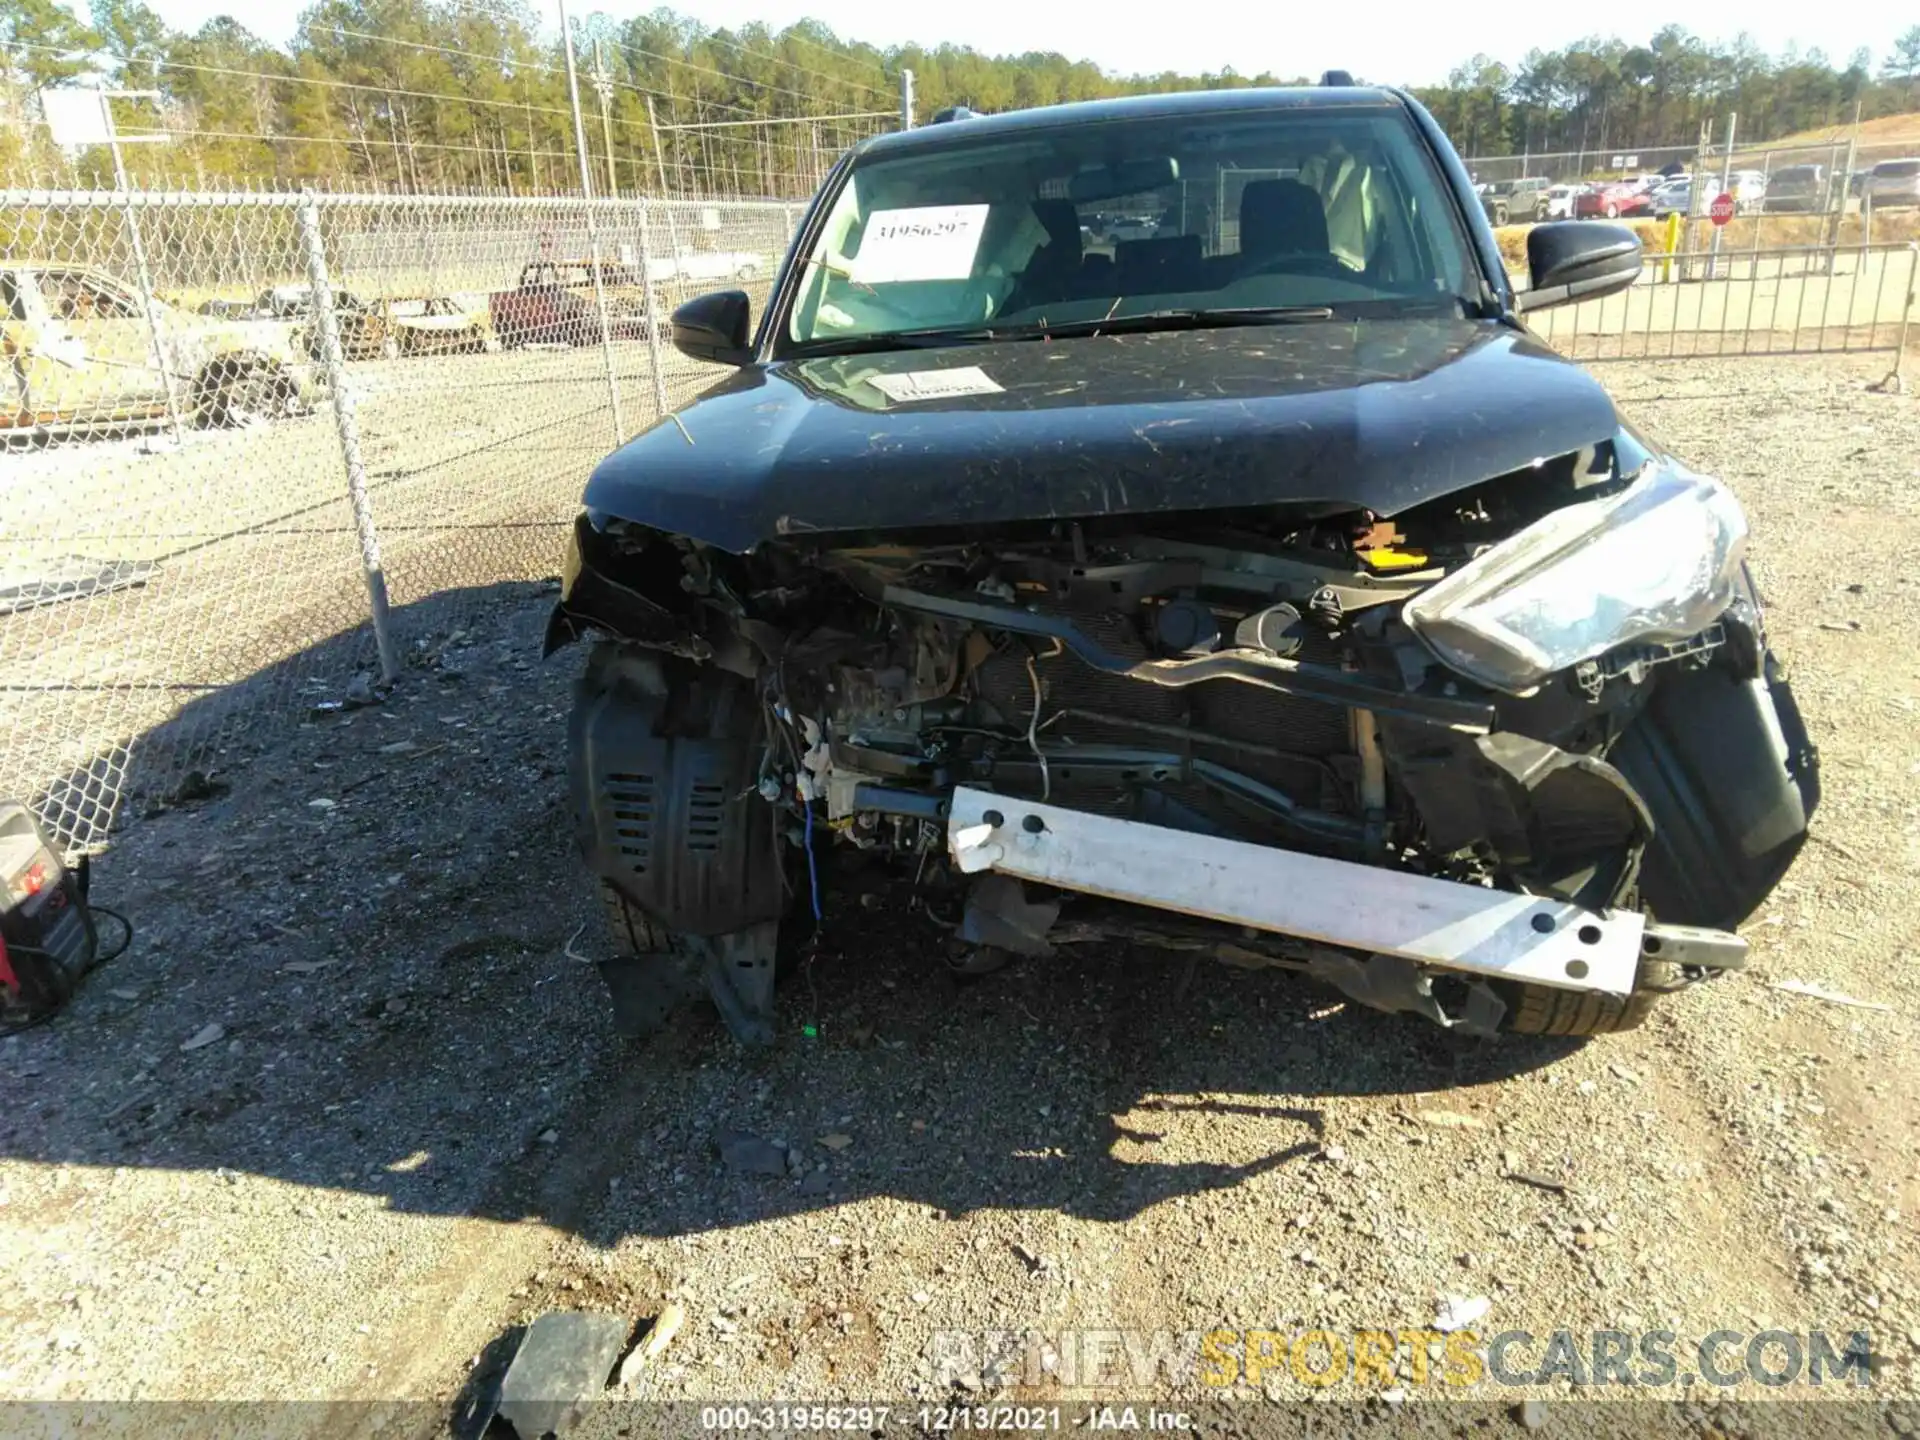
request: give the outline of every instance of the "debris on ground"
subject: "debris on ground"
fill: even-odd
[[[1529,1186],[1554,1193],[1565,1194],[1569,1187],[1564,1182],[1545,1176],[1533,1173],[1515,1170],[1509,1170],[1504,1178]]]
[[[1437,1310],[1433,1328],[1443,1333],[1451,1333],[1472,1327],[1487,1315],[1491,1308],[1491,1300],[1484,1296],[1465,1297],[1445,1296],[1441,1300]]]
[[[1422,1123],[1435,1128],[1481,1130],[1486,1128],[1486,1122],[1478,1117],[1461,1112],[1446,1110],[1423,1110],[1417,1113]]]
[[[687,1313],[679,1303],[670,1301],[662,1309],[641,1341],[621,1363],[617,1381],[619,1387],[628,1388],[635,1384],[644,1370],[666,1350],[685,1322]]]
[[[585,1403],[600,1396],[632,1328],[625,1317],[595,1312],[557,1311],[542,1314],[529,1326],[502,1381],[495,1413],[511,1425],[520,1440],[538,1440],[548,1434],[562,1434],[575,1424]]]
[[[728,1130],[720,1132],[715,1141],[716,1148],[727,1167],[741,1173],[784,1177],[789,1171],[789,1158],[785,1148],[746,1133]]]
[[[1818,1000],[1835,1005],[1887,1013],[1893,1012],[1891,1006],[1878,1002],[1864,1000],[1809,982],[1794,980],[1768,982],[1768,989]]]
[[[217,1042],[226,1035],[225,1027],[216,1021],[203,1026],[178,1047],[183,1053],[196,1051],[207,1047]]]

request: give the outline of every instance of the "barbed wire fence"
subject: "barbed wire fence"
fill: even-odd
[[[126,819],[218,788],[241,754],[275,729],[367,703],[455,643],[480,608],[556,574],[587,473],[607,451],[656,422],[718,373],[671,350],[664,319],[679,302],[712,288],[743,287],[762,305],[804,201],[846,147],[903,121],[893,98],[867,86],[870,106],[777,116],[740,113],[685,62],[688,93],[650,93],[617,78],[606,38],[561,65],[573,103],[546,115],[521,104],[328,79],[312,88],[380,99],[387,132],[292,138],[261,126],[213,132],[278,154],[316,145],[341,158],[342,179],[209,184],[157,162],[154,143],[134,180],[85,151],[37,170],[18,162],[0,196],[0,796],[28,799],[57,845],[70,854],[100,850]],[[407,99],[495,115],[493,134],[436,152],[391,106]],[[194,117],[169,114],[126,125],[118,141],[207,136]],[[436,190],[435,154],[457,158],[491,183]],[[9,112],[26,128],[48,124],[31,104]],[[642,117],[615,113],[623,95]]]

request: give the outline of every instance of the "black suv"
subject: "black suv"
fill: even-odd
[[[975,970],[1073,945],[1137,944],[1299,970],[1363,1003],[1467,1029],[1587,1034],[1634,1025],[1655,995],[1743,962],[1733,928],[1767,896],[1805,839],[1817,771],[1743,564],[1747,524],[1732,494],[1638,434],[1595,381],[1528,332],[1525,312],[1627,287],[1642,268],[1634,235],[1610,224],[1545,224],[1528,233],[1530,287],[1515,293],[1462,162],[1422,106],[1399,90],[1343,87],[1141,97],[947,122],[867,141],[840,160],[806,214],[756,330],[738,290],[692,300],[673,316],[680,351],[728,367],[701,397],[604,460],[590,480],[548,646],[592,636],[569,737],[580,844],[604,895],[619,953],[602,965],[622,1027],[643,1032],[703,992],[744,1040],[771,1040],[778,960],[863,922],[835,880],[842,863],[895,877],[890,909],[925,927],[927,964]]]

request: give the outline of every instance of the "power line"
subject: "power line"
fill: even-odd
[[[503,69],[530,69],[553,75],[565,74],[563,67],[532,59],[510,59],[506,56],[411,41],[352,29],[342,26],[311,22],[301,26],[303,30],[328,35],[342,36],[402,47],[418,51],[490,61]]]
[[[777,94],[785,94],[807,102],[817,98],[805,93],[735,75],[687,60],[652,51],[617,40],[607,40],[606,43],[628,54],[641,56],[717,77],[728,82],[750,86]]]
[[[318,136],[289,133],[273,134],[259,132],[210,130],[191,127],[169,128],[164,131],[137,131],[136,135],[162,134],[207,139],[253,141],[271,146],[286,143],[342,146],[350,148],[364,146],[380,146],[410,150],[438,150],[497,156],[501,151],[478,143],[456,144],[418,140],[400,140],[378,137],[370,134]],[[504,153],[514,157],[526,156],[572,160],[572,152],[514,148]],[[47,121],[36,120],[29,123],[44,127]]]
[[[566,108],[513,100],[490,100],[469,95],[414,90],[392,85],[346,81],[333,78],[240,70],[229,67],[202,65],[190,62],[157,59],[146,62],[160,68],[218,75],[248,80],[307,85],[404,98],[444,101],[467,106],[483,106],[526,114],[535,113],[569,118],[572,112]],[[15,41],[0,43],[9,47],[60,53],[71,53],[55,47]],[[639,128],[642,122],[615,116],[613,122],[631,128]],[[129,134],[146,133],[135,130]]]
[[[612,37],[602,37],[604,43],[626,53],[646,56],[670,65],[679,65],[717,75],[752,87],[773,90],[777,93],[796,95],[803,99],[812,99],[797,92],[783,90],[760,82],[695,65],[691,62],[628,45]],[[611,75],[606,77],[611,84],[635,94],[649,95],[675,104],[682,98],[671,91],[655,90]],[[505,18],[495,12],[475,5],[474,0],[442,0],[454,8],[467,8],[489,19]],[[706,100],[696,96],[700,103],[748,116],[754,116],[756,112],[747,107],[719,100]],[[550,73],[565,73],[561,67],[543,66]],[[323,31],[335,27],[318,26]],[[385,41],[386,37],[367,37]]]
[[[750,125],[772,126],[818,124],[876,118],[897,118],[897,110],[856,112],[821,116],[775,117],[741,121],[721,121],[661,124],[658,128],[663,131],[704,130],[728,128]]]
[[[736,40],[715,33],[702,37],[706,41],[730,46],[745,55],[770,61],[790,68],[802,75],[818,78],[888,99],[891,92],[848,77],[811,69],[777,55],[755,50]]]

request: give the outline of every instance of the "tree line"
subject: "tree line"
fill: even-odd
[[[229,15],[181,33],[139,0],[92,0],[84,17],[53,0],[0,0],[0,169],[13,176],[81,178],[110,169],[99,150],[60,151],[37,115],[40,89],[104,84],[156,95],[113,102],[122,134],[166,132],[168,143],[124,147],[135,177],[194,183],[313,183],[410,191],[491,189],[527,194],[578,190],[579,172],[563,46],[543,16],[519,0],[319,0],[301,13],[291,44],[270,45]],[[846,145],[895,124],[901,71],[913,71],[919,116],[959,103],[987,112],[1131,93],[1286,83],[1306,78],[1274,72],[1111,76],[1090,62],[1047,53],[993,56],[962,46],[880,48],[840,38],[818,22],[717,30],[664,8],[624,22],[593,13],[577,23],[573,49],[595,188],[687,194],[806,195]],[[1515,68],[1479,54],[1419,94],[1467,155],[1691,144],[1702,120],[1738,110],[1743,138],[1757,141],[1803,129],[1920,108],[1920,25],[1906,31],[1881,58],[1861,51],[1839,66],[1817,51],[1770,56],[1745,38],[1720,48],[1669,25],[1644,45],[1597,39],[1527,55]]]

